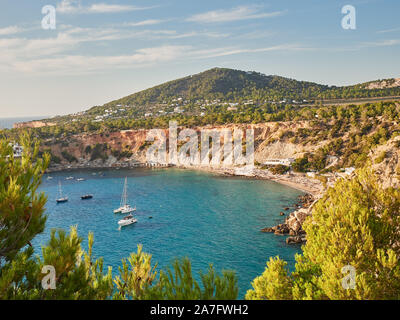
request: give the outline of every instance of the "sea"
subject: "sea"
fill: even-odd
[[[243,299],[254,278],[262,274],[270,257],[278,256],[288,262],[289,269],[293,269],[295,264],[294,255],[302,251],[299,245],[287,245],[285,241],[286,237],[260,232],[262,228],[282,223],[284,219],[279,213],[286,207],[294,205],[302,192],[271,181],[234,177],[227,177],[205,172],[171,168],[165,169],[138,168],[127,170],[86,170],[52,173],[44,177],[40,190],[47,195],[46,213],[48,217],[45,231],[34,239],[33,244],[36,249],[48,242],[51,228],[69,230],[70,226],[77,226],[79,235],[84,239],[82,248],[87,249],[87,236],[89,232],[94,232],[94,257],[104,257],[104,265],[113,267],[113,276],[117,275],[121,260],[137,250],[137,245],[142,243],[144,252],[152,254],[152,261],[158,263],[158,270],[170,265],[174,258],[187,257],[191,258],[193,270],[198,280],[198,271],[207,269],[211,263],[217,271],[226,270],[234,270],[238,276],[239,299]],[[139,222],[119,229],[117,222],[125,215],[114,214],[113,210],[119,207],[125,178],[128,177],[128,204],[138,207],[135,216]],[[67,203],[57,204],[56,199],[59,195],[59,181],[62,186],[62,193],[70,197]],[[80,195],[93,194],[93,200],[81,200]],[[85,181],[76,181],[83,177]],[[75,179],[67,180],[71,176]]]
[[[0,118],[0,129],[10,129],[12,128],[14,123],[21,122],[25,122],[34,120],[38,120],[47,118],[49,117],[43,116],[37,116],[35,117],[25,117],[7,118]]]

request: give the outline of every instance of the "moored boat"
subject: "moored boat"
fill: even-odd
[[[117,222],[120,227],[130,225],[137,222],[137,221],[132,214],[130,214]]]
[[[125,180],[123,192],[121,198],[120,206],[119,208],[114,210],[114,213],[120,213],[127,214],[136,211],[136,207],[131,207],[127,202],[127,178],[126,176]]]
[[[62,192],[61,180],[60,182],[59,180],[59,198],[56,199],[56,202],[59,203],[64,203],[68,201],[68,197],[63,195]]]
[[[81,199],[84,200],[92,199],[93,197],[93,195],[89,194],[81,196]]]

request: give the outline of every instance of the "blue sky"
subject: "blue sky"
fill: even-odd
[[[342,85],[393,77],[400,77],[400,0],[350,0],[346,1],[326,0],[276,0],[272,1],[216,0],[193,1],[189,0],[142,0],[138,1],[118,0],[107,1],[99,0],[88,1],[82,0],[0,0],[0,117],[31,116],[65,114],[83,110],[161,83],[218,66],[244,70],[250,70],[332,85]],[[356,9],[356,30],[344,30],[341,25],[342,16],[341,10],[344,5],[353,5]],[[46,5],[57,7],[55,31],[41,29],[42,9]]]

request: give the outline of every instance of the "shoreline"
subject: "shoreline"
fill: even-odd
[[[275,182],[298,190],[311,195],[315,198],[320,197],[324,192],[324,188],[322,184],[319,180],[309,178],[302,174],[291,173],[283,175],[273,175],[268,170],[256,169],[254,168],[250,173],[241,171],[239,170],[243,168],[210,167],[202,166],[188,166],[180,165],[176,166],[172,165],[162,165],[150,166],[143,163],[128,164],[124,164],[107,166],[108,165],[97,165],[93,164],[89,165],[70,165],[66,166],[62,165],[55,167],[51,167],[46,170],[46,173],[61,172],[65,172],[77,170],[108,170],[113,169],[117,170],[122,169],[127,169],[146,168],[151,169],[172,168],[188,170],[200,171],[217,174],[223,176],[239,177],[251,179],[266,180]]]
[[[139,168],[150,169],[165,169],[172,168],[184,170],[200,171],[227,177],[237,177],[256,180],[266,180],[281,184],[300,191],[305,194],[298,196],[298,201],[294,206],[295,210],[290,213],[280,224],[270,227],[266,227],[260,230],[261,232],[270,233],[277,235],[287,235],[286,244],[300,244],[306,242],[306,235],[302,227],[307,217],[312,215],[312,206],[323,196],[325,189],[321,181],[315,179],[311,179],[304,174],[290,173],[283,175],[274,175],[268,170],[256,169],[252,167],[247,171],[245,167],[239,168],[214,167],[198,166],[187,166],[181,165],[177,166],[169,165],[148,165],[138,162],[134,163],[114,164],[107,166],[103,164],[89,164],[74,166],[70,165],[66,166],[60,165],[46,170],[46,173],[59,172],[65,172],[79,170],[104,170],[135,169]],[[288,210],[294,204],[288,204],[284,211]],[[281,212],[280,216],[285,216],[285,212]]]

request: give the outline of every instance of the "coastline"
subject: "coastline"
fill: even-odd
[[[314,197],[314,198],[319,197],[323,194],[324,188],[322,184],[319,180],[310,178],[303,174],[291,173],[283,175],[273,175],[269,170],[255,169],[250,171],[242,170],[243,168],[200,166],[189,166],[181,165],[177,166],[171,165],[149,165],[145,163],[135,162],[137,163],[123,163],[108,165],[98,163],[71,165],[60,165],[49,167],[46,171],[46,173],[58,172],[85,169],[91,170],[96,169],[102,170],[107,169],[124,169],[147,168],[174,168],[188,170],[193,170],[207,172],[217,174],[224,176],[230,176],[241,177],[251,179],[260,179],[272,181],[301,191]]]
[[[94,163],[89,163],[73,165],[59,165],[48,168],[45,173],[80,170],[89,170],[98,169],[98,170],[147,168],[152,169],[173,168],[187,170],[201,171],[228,177],[238,177],[250,179],[257,179],[273,181],[301,191],[305,194],[298,197],[298,202],[294,205],[295,209],[280,224],[270,227],[266,227],[260,230],[261,232],[270,233],[277,235],[287,235],[286,244],[298,244],[306,242],[306,235],[302,227],[306,218],[312,215],[312,206],[323,196],[325,189],[321,181],[316,179],[312,179],[303,174],[293,172],[282,175],[274,175],[268,170],[257,169],[252,167],[235,167],[231,168],[223,167],[197,166],[189,166],[181,165],[177,166],[169,165],[152,164],[137,162],[132,162],[114,163],[108,166],[103,163],[98,162]],[[293,207],[293,204],[288,204],[284,211],[289,210],[289,207]],[[279,216],[285,216],[285,212],[281,212]]]
[[[251,179],[259,179],[273,181],[280,184],[285,185],[303,192],[307,194],[310,194],[314,197],[318,197],[322,195],[324,191],[323,185],[320,181],[315,179],[311,179],[304,175],[300,174],[293,173],[282,175],[275,175],[271,174],[268,170],[254,169],[250,174],[243,174],[243,172],[238,170],[238,168],[217,168],[201,166],[178,166],[175,168],[179,168],[189,170],[194,170],[203,171],[207,172],[214,173],[226,176],[230,176],[241,177]]]

